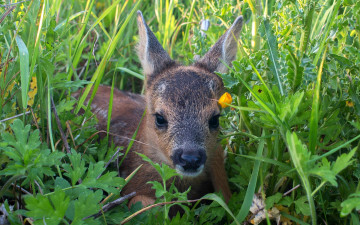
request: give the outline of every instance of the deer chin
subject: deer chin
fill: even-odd
[[[205,165],[202,165],[196,169],[194,170],[186,170],[180,165],[176,165],[175,168],[178,174],[179,174],[185,177],[189,177],[193,178],[198,176],[203,172],[204,166]]]

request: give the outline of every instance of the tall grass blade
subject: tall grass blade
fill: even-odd
[[[22,177],[27,177],[24,175],[15,175],[13,176],[7,180],[5,184],[1,187],[0,192],[0,198],[2,198],[5,193],[12,183],[14,183],[19,179],[24,178]]]
[[[110,96],[108,109],[107,124],[107,139],[108,141],[110,126],[111,118],[112,114],[113,98],[114,89],[115,81],[115,76],[113,76],[113,78],[112,83]]]
[[[78,34],[76,35],[75,40],[75,50],[74,55],[72,58],[72,65],[69,69],[68,78],[69,81],[71,79],[73,72],[73,68],[76,68],[78,62],[80,58],[78,53],[79,51],[81,55],[82,49],[83,51],[84,45],[81,49],[82,44],[81,40],[84,33],[90,17],[93,6],[95,2],[95,0],[92,0],[89,4],[89,0],[87,3],[87,6],[85,10],[86,12],[82,21],[83,26],[82,27]]]
[[[336,16],[339,10],[340,5],[342,1],[334,1],[333,5],[334,4],[336,4],[332,13],[331,18],[327,26],[326,31],[322,39],[322,40],[319,41],[320,45],[319,49],[314,59],[313,64],[316,66],[323,50],[325,46],[326,43],[328,43],[328,37],[332,26]]]
[[[193,0],[191,6],[188,20],[188,24],[186,25],[185,32],[182,45],[182,49],[186,48],[185,47],[185,45],[188,41],[189,32],[192,19],[194,6],[196,1],[194,0]]]
[[[236,217],[237,221],[240,223],[242,223],[248,214],[250,209],[255,191],[257,180],[259,170],[261,162],[262,161],[256,160],[254,164],[254,167],[250,180],[245,196],[244,201],[239,212]],[[260,158],[262,155],[264,147],[265,141],[265,139],[261,139],[259,143],[259,144],[256,157]],[[266,135],[264,131],[262,136]]]
[[[145,80],[144,75],[137,73],[127,68],[121,67],[119,67],[115,68],[123,71],[139,79],[144,80],[144,78]]]
[[[309,144],[309,149],[312,154],[315,154],[315,150],[317,142],[318,127],[319,117],[320,94],[320,90],[322,74],[322,71],[326,56],[326,50],[325,50],[321,64],[318,71],[317,80],[314,92],[313,99],[311,115],[310,119],[310,123]]]
[[[302,183],[304,187],[307,197],[309,204],[312,222],[312,224],[316,224],[316,211],[313,196],[312,198],[312,193],[310,181],[307,174],[306,168],[306,164],[309,159],[310,159],[311,155],[311,153],[307,150],[305,145],[299,140],[296,134],[297,133],[292,133],[288,130],[286,133],[286,143],[290,153],[291,159],[294,165]]]
[[[332,12],[335,5],[335,3],[328,8],[324,7],[323,6],[319,14],[318,15],[317,18],[312,27],[310,38],[312,40],[321,34],[322,29],[324,29],[326,21],[328,21],[329,17],[331,16],[331,12]],[[329,0],[326,2],[328,3],[324,3],[324,5],[328,5]]]
[[[20,65],[21,87],[22,104],[23,110],[26,110],[27,106],[28,98],[28,93],[30,82],[29,62],[29,53],[27,48],[25,44],[18,34],[15,38],[19,51]]]
[[[47,85],[47,113],[48,119],[47,117],[48,127],[48,133],[50,141],[50,144],[52,152],[54,152],[56,151],[54,143],[53,131],[52,127],[52,123],[51,104],[51,89],[52,91],[51,84],[51,75],[53,74],[46,73],[47,77],[48,84]],[[57,170],[57,171],[60,177],[62,177],[61,171],[59,165],[56,166]]]
[[[110,39],[111,39],[110,35],[108,33],[102,25],[101,21],[113,11],[116,7],[119,4],[120,0],[118,0],[115,2],[100,15],[97,19],[95,15],[93,15],[96,19],[96,20],[91,26],[88,30],[86,34],[83,37],[81,41],[80,46],[86,39],[86,38],[93,29],[99,24],[99,25],[102,29],[106,36]],[[128,2],[129,1],[126,1],[122,8],[123,10],[126,6]],[[82,51],[78,53],[76,54],[81,54],[82,52]]]
[[[42,28],[44,20],[45,20],[46,14],[45,8],[46,8],[47,1],[43,1],[43,6],[41,10],[40,20],[38,25],[37,28],[38,28],[36,37],[35,42],[34,48],[32,54],[30,70],[31,75],[32,74],[34,70],[38,58],[40,42],[42,33]],[[36,27],[35,23],[34,26],[35,27]]]
[[[360,138],[360,135],[357,136],[343,144],[327,152],[320,156],[317,156],[308,161],[309,164],[316,161],[320,159],[328,156],[335,153],[336,152],[341,149],[345,147],[356,140]]]
[[[60,29],[66,24],[70,21],[74,20],[75,19],[85,13],[85,11],[82,11],[78,12],[69,17],[68,19],[64,20],[57,25],[54,29],[54,31],[56,31]]]
[[[260,12],[258,12],[258,1],[260,0],[245,0],[246,4],[247,2],[252,12],[251,18],[252,18],[251,24],[252,22],[251,42],[251,46],[253,51],[255,52],[259,50],[260,46],[260,37],[258,33],[259,26],[259,22],[258,15],[260,15]]]
[[[123,23],[115,37],[112,40],[104,56],[96,70],[91,80],[92,83],[88,84],[82,96],[80,97],[79,102],[75,111],[77,113],[78,113],[84,102],[92,87],[95,81],[95,83],[94,88],[90,99],[88,105],[88,106],[92,104],[91,103],[96,93],[97,89],[100,84],[100,82],[104,73],[106,64],[111,57],[119,41],[123,34],[126,27],[139,5],[142,1],[141,0],[136,3],[136,4]]]
[[[264,19],[263,23],[265,30],[265,40],[266,40],[270,55],[270,66],[269,64],[270,69],[274,75],[275,78],[279,88],[281,95],[284,95],[284,92],[281,81],[281,77],[279,61],[277,44],[277,40],[271,29],[269,19]]]

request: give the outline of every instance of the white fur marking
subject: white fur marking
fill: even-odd
[[[167,84],[164,82],[163,82],[159,84],[158,89],[157,89],[160,94],[163,94],[165,92]]]
[[[202,165],[194,172],[186,172],[182,166],[178,165],[176,165],[175,168],[178,174],[183,175],[185,177],[196,177],[200,175],[203,171],[204,165]]]
[[[216,91],[215,90],[215,85],[213,80],[210,80],[209,83],[209,87],[212,92]]]

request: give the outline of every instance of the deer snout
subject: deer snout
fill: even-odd
[[[173,162],[178,173],[185,176],[194,177],[199,175],[202,171],[207,158],[206,154],[204,149],[175,149],[172,158]]]

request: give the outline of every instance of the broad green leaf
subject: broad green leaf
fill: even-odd
[[[30,82],[29,60],[29,53],[27,48],[21,37],[17,35],[15,38],[19,51],[20,65],[21,85],[21,86],[22,106],[24,110],[27,108],[28,98],[28,93]]]
[[[308,203],[310,203],[305,207],[309,206],[310,211],[309,215],[311,215],[312,223],[315,224],[317,219],[316,216],[315,204],[312,195],[311,185],[307,174],[309,169],[307,162],[309,161],[311,154],[307,149],[305,145],[299,140],[296,134],[288,131],[286,133],[286,141],[291,157],[291,161],[292,161],[301,180],[305,190]],[[298,206],[302,212],[306,212],[302,206]]]
[[[234,90],[233,88],[237,87],[240,83],[238,79],[234,78],[230,73],[224,73],[226,74],[221,74],[222,81],[224,82],[224,86],[228,89],[230,90]]]
[[[355,148],[347,154],[345,153],[338,156],[336,160],[333,164],[331,170],[336,174],[340,173],[343,170],[350,165],[356,160],[354,159],[353,158],[353,157],[357,150],[357,147]]]
[[[357,192],[350,195],[347,200],[346,200],[341,203],[341,207],[342,207],[340,215],[343,217],[348,215],[353,209],[360,210],[360,192]]]
[[[292,198],[288,196],[285,196],[285,197],[281,199],[278,203],[281,205],[284,205],[288,207],[294,202]]]
[[[336,177],[336,173],[333,173],[335,172],[331,170],[330,165],[330,164],[326,158],[323,158],[322,161],[322,165],[318,164],[314,167],[309,170],[308,173],[309,174],[315,175],[320,177],[325,181],[326,181],[330,182],[333,186],[337,186]]]
[[[85,217],[92,215],[96,213],[101,209],[101,205],[99,204],[103,197],[103,193],[100,189],[94,192],[89,190],[85,191],[79,195],[79,198],[75,201],[74,202],[74,214],[73,223],[76,224],[80,223]],[[84,220],[85,224],[89,222],[94,222],[94,218],[89,218],[86,220]],[[98,221],[97,224],[101,224]]]
[[[55,191],[55,193],[49,197],[44,196],[39,194],[34,196],[29,195],[25,197],[25,201],[26,207],[29,211],[26,212],[26,215],[34,219],[39,222],[41,221],[47,224],[59,224],[64,217],[70,200],[66,195],[65,197],[65,192],[61,191]]]
[[[271,28],[269,19],[264,19],[263,23],[264,29],[264,38],[267,44],[267,45],[269,52],[269,65],[270,69],[274,76],[281,94],[281,95],[285,95],[284,94],[283,86],[281,81],[282,77],[280,69],[278,53],[277,40]]]
[[[150,181],[147,183],[152,184],[152,189],[155,189],[155,196],[158,198],[162,197],[166,192],[166,190],[164,190],[164,188],[162,184],[156,181]]]
[[[310,41],[310,33],[312,26],[313,15],[315,11],[315,9],[316,1],[310,1],[307,5],[306,10],[306,14],[305,19],[304,26],[302,30],[300,44],[300,53],[302,54],[301,58],[307,51],[307,47]]]
[[[311,114],[310,123],[309,144],[309,149],[312,154],[315,154],[315,151],[318,139],[318,132],[319,114],[319,106],[321,102],[320,97],[320,91],[322,75],[322,71],[326,56],[327,51],[326,48],[318,71],[317,79],[314,92],[313,99]]]
[[[290,47],[285,48],[287,49],[289,54],[286,57],[286,59],[288,67],[288,72],[287,77],[292,90],[292,92],[298,91],[297,90],[301,84],[303,79],[304,68],[300,65],[300,62],[293,53]]]
[[[84,159],[82,159],[81,154],[76,152],[73,149],[71,154],[68,154],[71,164],[63,164],[62,166],[67,172],[63,174],[71,179],[72,186],[73,186],[78,182],[80,178],[82,178],[85,173],[86,169],[87,170]]]
[[[274,195],[270,196],[265,199],[265,205],[266,209],[269,209],[273,207],[275,203],[278,203],[282,197],[282,194],[281,193],[277,193]]]
[[[311,215],[311,213],[310,209],[309,204],[306,203],[307,199],[307,198],[308,197],[304,196],[300,198],[295,201],[294,200],[296,211],[299,214],[300,213],[304,215],[309,216]]]

